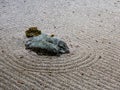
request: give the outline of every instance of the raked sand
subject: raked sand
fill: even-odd
[[[0,0],[0,90],[120,90],[120,1],[118,0]],[[25,49],[24,43],[26,38],[25,35],[25,31],[32,26],[36,26],[45,33],[49,34],[55,34],[55,36],[65,41],[68,45],[70,49],[70,54],[64,54],[59,57],[53,56],[46,56],[38,55],[35,53]]]

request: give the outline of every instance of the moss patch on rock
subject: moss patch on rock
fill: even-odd
[[[29,37],[27,38],[37,36],[41,34],[41,31],[36,28],[38,27],[31,27],[27,30],[26,30],[25,34],[26,32],[26,37]]]

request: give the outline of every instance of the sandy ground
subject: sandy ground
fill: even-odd
[[[0,90],[120,90],[120,0],[0,0]],[[36,26],[45,33],[50,34],[54,34],[58,37],[62,39],[67,43],[70,48],[70,54],[65,54],[60,57],[50,56],[38,56],[36,53],[25,50],[24,42],[25,38],[25,31],[32,26]]]

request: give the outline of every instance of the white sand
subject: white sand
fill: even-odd
[[[0,90],[120,90],[120,1],[118,0],[0,0]],[[71,54],[62,55],[61,57],[47,56],[39,56],[33,52],[26,50],[24,45],[25,35],[25,31],[32,26],[36,26],[40,29],[45,33],[49,34],[53,34],[67,42],[67,43],[70,48]]]

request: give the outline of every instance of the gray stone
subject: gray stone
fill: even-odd
[[[40,34],[39,36],[29,38],[26,42],[25,45],[27,50],[28,49],[29,49],[36,52],[37,54],[41,54],[54,55],[58,55],[58,56],[62,54],[69,53],[69,49],[66,43],[65,42],[54,37],[51,37],[46,34],[42,34],[44,33]]]

